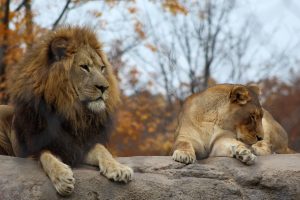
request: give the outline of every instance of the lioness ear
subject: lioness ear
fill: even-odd
[[[62,58],[66,56],[68,44],[68,40],[66,38],[62,38],[63,37],[59,38],[55,38],[51,43],[51,51],[53,55],[55,60],[57,61],[62,59]]]
[[[257,95],[259,96],[261,93],[261,91],[258,85],[254,84],[250,84],[246,86],[251,90]]]
[[[251,100],[251,98],[247,89],[245,86],[234,86],[230,94],[230,99],[231,103],[236,103],[242,105],[246,104],[247,102]]]

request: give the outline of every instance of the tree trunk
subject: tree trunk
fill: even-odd
[[[3,34],[1,39],[0,50],[0,75],[3,75],[5,71],[6,65],[5,57],[7,52],[8,46],[8,40],[9,22],[10,4],[10,0],[6,0],[4,6],[1,6],[1,10],[3,18],[1,20],[0,18],[2,25],[3,23]]]
[[[32,15],[31,2],[32,4],[31,0],[25,0],[25,10],[26,26],[26,42],[27,48],[30,47],[33,41],[32,34],[33,36],[33,22],[32,18],[34,17]]]

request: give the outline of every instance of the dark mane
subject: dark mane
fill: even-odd
[[[90,111],[86,110],[85,112],[87,121],[86,120],[87,126],[83,128],[75,128],[65,117],[61,115],[52,107],[46,104],[44,100],[41,100],[37,106],[32,102],[20,102],[16,104],[13,122],[13,127],[17,134],[17,138],[21,148],[19,157],[25,157],[29,156],[38,157],[42,150],[48,150],[59,156],[64,162],[72,166],[73,166],[83,161],[84,156],[96,143],[107,144],[112,125],[112,118],[106,112],[105,115],[107,115],[105,124],[99,123],[99,117]]]

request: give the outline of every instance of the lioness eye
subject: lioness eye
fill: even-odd
[[[83,64],[85,65],[80,65],[80,67],[84,70],[88,72],[90,72],[89,67],[90,66]]]
[[[101,66],[100,69],[101,67],[101,72],[103,73],[105,69],[105,66]]]

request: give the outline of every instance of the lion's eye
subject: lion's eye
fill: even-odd
[[[90,72],[89,66],[84,64],[79,66],[84,70],[88,72]]]
[[[102,66],[100,67],[102,74],[105,70],[106,66]]]
[[[250,118],[250,123],[254,123],[256,120],[255,116],[251,115]]]

